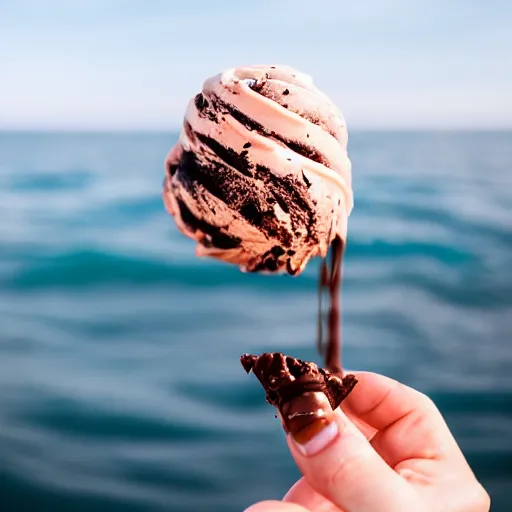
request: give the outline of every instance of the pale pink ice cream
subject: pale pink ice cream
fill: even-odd
[[[197,242],[196,255],[214,257],[237,265],[244,271],[286,272],[299,275],[313,256],[325,257],[332,241],[338,237],[344,244],[347,233],[347,220],[353,205],[351,182],[351,164],[347,154],[347,130],[342,114],[326,95],[317,89],[309,77],[288,66],[250,66],[228,70],[205,81],[202,92],[194,97],[189,104],[178,141],[167,156],[163,198],[167,209],[174,217],[180,231]]]

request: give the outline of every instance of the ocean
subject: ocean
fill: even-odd
[[[176,133],[0,133],[0,511],[76,512],[189,511],[236,512],[256,501],[281,497],[299,475],[285,444],[282,430],[255,377],[246,375],[238,360],[243,352],[278,351],[316,361],[317,259],[300,277],[248,275],[226,264],[194,256],[194,243],[180,235],[162,206],[163,159],[176,138]],[[349,141],[355,199],[344,266],[343,303],[344,362],[348,368],[381,372],[429,394],[438,404],[476,474],[493,498],[493,511],[512,511],[512,133],[392,132],[352,132]]]

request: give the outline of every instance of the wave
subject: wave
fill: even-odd
[[[14,269],[10,268],[8,274],[1,280],[4,291],[23,292],[63,289],[73,291],[88,289],[102,289],[112,287],[133,287],[242,288],[246,289],[259,288],[283,292],[312,290],[316,285],[319,260],[312,262],[303,275],[296,277],[243,274],[237,267],[205,258],[197,259],[191,254],[190,260],[173,258],[166,261],[159,257],[102,250],[76,249],[53,255],[26,254],[23,262]],[[348,269],[344,278],[345,289],[355,286],[362,289],[371,288],[376,291],[383,286],[406,286],[418,288],[447,301],[474,307],[490,307],[510,304],[510,284],[504,275],[503,282],[485,278],[485,264],[477,255],[467,250],[437,243],[419,242],[396,243],[382,240],[357,241],[352,239],[347,249],[346,264]],[[445,279],[446,270],[450,271],[450,280]]]
[[[22,263],[16,272],[4,278],[3,284],[14,289],[39,289],[47,287],[77,288],[111,283],[124,284],[145,284],[172,283],[196,286],[222,286],[240,283],[241,272],[234,266],[206,258],[195,258],[192,245],[190,245],[190,261],[171,256],[168,261],[150,255],[116,252],[111,249],[107,250],[88,248],[73,248],[67,251],[54,254],[36,246],[16,249],[11,246],[6,254],[12,259],[18,257]],[[460,264],[475,261],[477,257],[468,250],[438,243],[409,241],[403,243],[374,239],[365,241],[353,238],[348,244],[346,257],[348,262],[372,261],[377,263],[384,260],[416,257],[447,265]],[[316,279],[316,271],[308,271],[319,264],[316,258],[302,276]],[[251,280],[271,277],[245,273],[244,284],[250,284]]]

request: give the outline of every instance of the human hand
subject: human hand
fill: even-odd
[[[427,396],[396,381],[374,373],[356,372],[358,383],[351,394],[342,404],[343,410],[337,409],[332,423],[305,444],[300,444],[288,434],[287,441],[293,457],[304,476],[291,488],[282,501],[264,501],[250,507],[245,512],[489,512],[491,499],[475,477],[437,407]]]

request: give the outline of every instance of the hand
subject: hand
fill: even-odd
[[[254,505],[245,512],[489,512],[490,498],[475,477],[437,408],[428,397],[396,381],[377,374],[358,371],[357,376],[359,382],[352,393],[342,404],[344,412],[338,409],[333,422],[302,446],[288,435],[287,440],[293,457],[304,476],[291,488],[282,501],[265,501]]]

